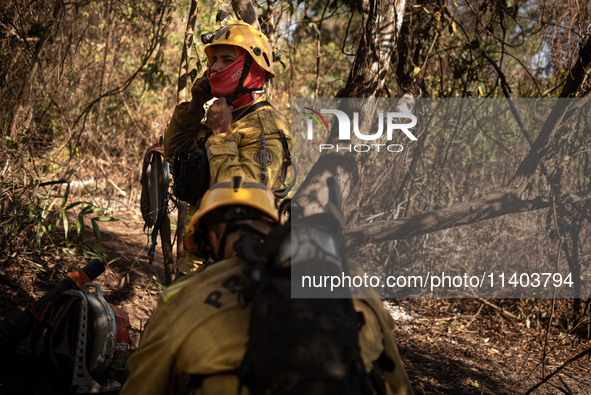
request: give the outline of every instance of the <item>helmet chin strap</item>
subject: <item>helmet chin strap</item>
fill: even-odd
[[[230,107],[239,94],[248,93],[254,92],[260,90],[260,88],[245,88],[243,85],[246,78],[250,72],[250,68],[252,64],[253,60],[252,56],[247,52],[246,53],[245,62],[239,82],[237,87],[235,91],[229,95],[226,96],[226,103]]]

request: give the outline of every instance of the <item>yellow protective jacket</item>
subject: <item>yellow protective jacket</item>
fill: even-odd
[[[248,281],[243,272],[244,262],[236,256],[208,267],[204,270],[190,274],[182,281],[169,287],[161,296],[159,303],[146,328],[139,347],[129,359],[126,365],[129,375],[120,395],[148,395],[177,394],[183,383],[183,373],[208,375],[238,368],[245,353],[248,334],[250,308],[241,308],[238,303],[237,288]],[[383,307],[379,298],[369,299],[354,299],[355,309],[364,313],[365,322],[359,333],[361,355],[368,372],[384,350],[394,361],[396,366],[394,371],[385,375],[388,394],[405,395],[413,394],[409,381],[399,356],[392,332],[394,325],[392,318]],[[232,374],[218,374],[205,379],[196,394],[236,394],[238,383],[237,377]],[[242,393],[249,393],[245,387]]]
[[[260,133],[264,131],[267,154],[267,185],[272,189],[278,189],[284,187],[280,182],[285,155],[280,136],[278,130],[282,130],[289,145],[291,148],[291,136],[290,125],[282,114],[272,106],[267,106],[258,109],[231,124],[232,132],[208,137],[206,144],[210,165],[211,185],[231,177],[234,172],[241,169],[250,177],[260,181],[260,163],[257,158],[260,150]],[[191,115],[186,112],[187,102],[183,102],[176,107],[163,139],[164,156],[167,161],[173,154],[176,147],[180,146],[187,151],[198,144],[198,140],[206,134],[202,124],[205,112],[202,108],[197,114]],[[203,262],[187,251],[182,251],[177,261],[177,270],[181,273],[189,273],[199,269]],[[196,211],[196,207],[190,206],[185,226],[189,224],[192,216]],[[267,99],[263,94],[254,104]]]
[[[231,124],[232,132],[208,137],[206,144],[210,165],[211,185],[229,178],[238,170],[242,170],[250,177],[260,181],[260,164],[258,160],[258,153],[260,149],[260,134],[264,131],[267,156],[268,187],[273,190],[283,187],[280,181],[285,156],[279,130],[283,132],[289,145],[291,146],[291,133],[289,124],[285,118],[278,110],[271,106],[266,106],[256,110]],[[164,137],[164,155],[167,160],[172,156],[176,147],[181,146],[186,150],[196,145],[199,138],[206,134],[201,122],[204,116],[204,109],[194,116],[186,113],[187,102],[180,104],[176,107]],[[266,99],[263,94],[253,105]]]

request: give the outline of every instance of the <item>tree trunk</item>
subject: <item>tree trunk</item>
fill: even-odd
[[[177,104],[189,100],[188,94],[187,84],[190,67],[189,61],[191,50],[194,40],[194,31],[196,22],[198,7],[198,0],[191,0],[190,10],[188,15],[182,56],[179,70],[178,87]],[[176,234],[177,252],[177,261],[181,254],[184,248],[185,220],[186,222],[188,205],[186,202],[178,200],[178,218]]]
[[[392,55],[402,23],[406,0],[375,0],[364,4],[363,9],[365,24],[362,36],[357,51],[356,58],[345,88],[340,92],[339,97],[348,98],[378,98],[382,91]],[[333,175],[339,181],[343,202],[347,197],[358,182],[365,166],[372,161],[373,157],[369,155],[362,161],[357,161],[341,152],[322,155],[311,171],[294,197],[295,205],[305,208],[306,215],[321,211],[322,207],[328,203],[328,192],[326,186],[326,180]],[[367,130],[371,127],[373,122],[377,101],[365,100],[356,104],[356,108],[339,108],[343,111],[354,111],[359,112],[360,130]],[[338,141],[338,125],[334,125],[326,143],[335,145]],[[364,143],[356,137],[352,136],[350,144]]]
[[[401,219],[394,221],[378,221],[371,224],[360,226],[350,230],[345,233],[347,244],[351,246],[361,246],[367,243],[402,239],[442,230],[458,226],[474,223],[508,214],[550,207],[553,203],[552,197],[539,197],[532,200],[522,200],[521,197],[540,162],[553,142],[556,132],[564,121],[570,118],[577,108],[585,107],[586,99],[578,102],[559,100],[554,107],[543,126],[530,151],[518,168],[512,179],[507,186],[481,199],[426,213],[416,215],[408,219]],[[586,193],[556,196],[556,203],[562,205],[587,201],[591,199],[591,193]]]
[[[177,104],[184,102],[189,100],[188,94],[187,84],[190,68],[189,62],[191,50],[194,40],[194,31],[196,22],[198,6],[198,0],[191,0],[190,8],[185,34],[183,49],[179,71],[177,95]]]
[[[519,194],[507,189],[489,195],[485,198],[426,213],[419,214],[409,218],[398,219],[394,221],[377,221],[370,224],[362,225],[346,231],[345,238],[348,246],[354,251],[356,246],[362,247],[368,243],[380,242],[392,240],[401,240],[455,227],[479,222],[484,220],[498,217],[504,215],[552,207],[553,201],[551,197],[540,197],[530,200],[523,200],[519,198]],[[583,202],[591,200],[591,193],[566,195],[558,198],[557,204],[566,205]]]
[[[579,102],[558,100],[548,117],[528,154],[521,163],[511,180],[505,187],[481,199],[395,221],[378,221],[351,229],[345,233],[347,244],[353,248],[372,242],[380,242],[407,238],[501,216],[506,214],[551,207],[552,198],[540,197],[530,200],[522,200],[521,196],[553,143],[559,127],[586,103],[588,99]],[[388,63],[384,61],[386,54],[391,54],[391,45],[395,42],[403,12],[394,13],[391,6],[390,13],[383,9],[385,3],[372,3],[363,10],[367,14],[365,30],[358,49],[357,56],[346,86],[340,93],[339,97],[377,97],[383,86]],[[305,214],[317,213],[328,201],[326,179],[334,175],[339,181],[344,201],[359,179],[364,163],[333,151],[322,155],[294,197],[295,204],[305,208]],[[585,83],[591,64],[591,39],[581,48],[580,57],[570,72],[560,97],[573,97]],[[555,197],[557,204],[565,205],[591,200],[589,193],[581,193]],[[375,108],[369,103],[355,109],[360,115],[360,122],[365,128],[368,117],[364,114],[374,114]],[[338,142],[338,122],[332,129],[327,144]],[[377,14],[383,16],[378,25],[373,9],[378,10]],[[377,50],[381,43],[391,44],[385,46],[389,51]],[[403,9],[404,2],[398,2],[395,9]],[[350,144],[362,143],[352,136]],[[398,29],[387,29],[395,23]]]

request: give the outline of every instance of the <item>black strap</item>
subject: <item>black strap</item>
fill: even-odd
[[[277,199],[281,199],[286,197],[296,182],[297,178],[297,173],[295,163],[292,163],[292,158],[289,149],[288,143],[285,135],[283,131],[279,130],[280,135],[282,144],[284,151],[285,159],[282,166],[281,179],[280,177],[281,184],[285,187],[273,190],[274,195]],[[287,170],[289,166],[291,166],[293,175],[289,186],[285,183],[287,175]]]
[[[158,213],[157,220],[151,235],[152,239],[151,247],[148,253],[149,262],[150,266],[154,260],[158,234],[162,226],[165,217],[168,213],[168,200],[169,198],[168,191],[170,183],[170,173],[169,169],[168,162],[165,161],[163,153],[157,152],[160,154],[160,158],[163,169],[164,175],[164,184],[163,195],[162,200],[158,209]],[[158,164],[158,158],[156,158],[156,165]],[[158,172],[158,166],[156,166],[156,171]],[[205,138],[209,137],[208,134]],[[158,175],[157,177],[158,181],[159,179]]]
[[[265,234],[259,230],[247,224],[243,223],[237,223],[238,218],[233,218],[227,223],[223,234],[221,238],[219,248],[217,253],[217,257],[213,257],[217,260],[223,260],[225,251],[227,236],[232,233],[238,230],[242,230],[248,233],[255,234],[261,238],[265,238]]]
[[[369,377],[373,388],[376,395],[386,395],[387,393],[383,377],[384,371],[393,372],[395,368],[395,363],[392,358],[389,357],[384,349],[378,359],[379,360],[374,361],[372,369],[369,373]]]
[[[236,122],[239,120],[243,118],[247,115],[259,109],[260,108],[267,106],[272,106],[268,101],[264,100],[265,101],[261,101],[254,104],[248,108],[235,120],[232,122]]]
[[[199,146],[200,145],[205,146],[205,144],[208,138],[213,135],[213,133],[210,128],[206,125],[202,125],[206,128],[207,131],[204,136],[201,137],[196,140]]]
[[[285,134],[282,130],[278,130],[283,148],[284,152],[285,160],[282,166],[282,169],[280,181],[283,187],[272,191],[278,200],[279,199],[285,198],[291,190],[297,179],[297,172],[295,163],[293,163],[287,140]],[[261,132],[260,145],[261,145],[259,161],[261,165],[261,181],[266,185],[266,177],[265,177],[263,182],[263,172],[266,175],[266,168],[262,169],[266,166],[266,151],[263,157],[264,137],[264,132]],[[271,103],[265,100],[254,104],[241,114],[234,122],[238,121],[247,115],[263,107],[268,106],[272,107]],[[291,166],[292,168],[292,179],[289,186],[285,183],[287,176],[287,169]],[[265,162],[262,161],[264,157]]]
[[[44,336],[44,352],[50,359],[56,368],[61,372],[61,369],[53,354],[53,345],[55,333],[70,310],[74,306],[76,312],[78,309],[78,305],[80,298],[76,295],[57,293],[52,295],[40,310],[33,328],[30,344],[32,352],[36,352],[37,345],[43,334],[43,331],[46,330]],[[70,345],[70,350],[74,350],[74,346]]]
[[[204,380],[210,377],[221,375],[227,375],[229,374],[234,375],[238,375],[238,369],[229,369],[231,370],[226,370],[214,373],[208,374],[189,374],[187,382],[183,386],[179,391],[177,395],[184,395],[188,394],[190,389],[196,388],[200,388]]]
[[[245,93],[250,93],[261,88],[254,89],[244,88],[243,85],[246,78],[250,72],[250,68],[254,59],[252,57],[247,51],[244,65],[240,79],[236,90],[225,98],[228,106],[231,106],[234,100],[237,98],[238,94]]]
[[[260,182],[267,186],[268,173],[267,168],[267,154],[266,145],[265,134],[264,130],[260,132],[260,146],[259,153],[260,175]]]
[[[55,308],[60,306],[69,296],[62,293],[55,293],[50,296],[39,312],[37,316],[33,327],[30,344],[32,352],[34,353],[38,343],[44,330],[51,328],[51,322]]]

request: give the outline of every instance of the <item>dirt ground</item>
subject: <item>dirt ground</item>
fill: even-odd
[[[550,330],[546,330],[552,302],[545,300],[490,300],[492,304],[505,310],[508,315],[479,300],[423,300],[385,300],[385,304],[397,323],[395,335],[399,345],[400,353],[416,394],[524,394],[545,376],[553,372],[569,359],[588,348],[590,344],[580,343],[568,333],[566,325],[560,317],[554,320]],[[101,223],[101,249],[108,257],[107,271],[95,280],[101,285],[108,302],[125,310],[130,316],[132,350],[137,347],[141,333],[157,303],[158,296],[164,288],[164,274],[161,251],[159,245],[154,265],[148,265],[147,253],[149,246],[142,230],[143,223],[136,212],[129,211],[117,216],[120,221]],[[69,257],[57,249],[54,256],[22,258],[7,257],[0,262],[0,322],[4,323],[22,311],[26,305],[43,295],[75,268],[83,266],[92,260]],[[538,394],[591,394],[590,354],[572,363],[533,393]],[[22,369],[16,372],[6,370],[0,371],[0,394],[55,395],[65,392],[52,385],[50,379],[38,373]],[[568,301],[559,301],[554,309],[568,310]],[[120,373],[119,380],[124,381],[124,375]],[[26,341],[20,348],[27,349]]]

